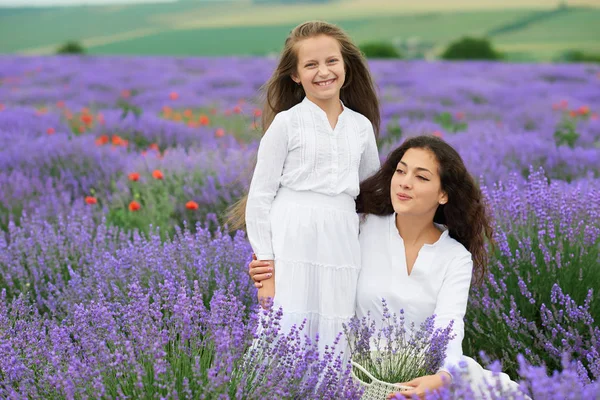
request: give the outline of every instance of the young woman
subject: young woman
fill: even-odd
[[[473,279],[480,280],[485,276],[487,261],[486,239],[491,242],[492,231],[482,195],[457,152],[442,140],[432,136],[421,136],[406,140],[402,145],[391,153],[378,172],[361,184],[357,205],[358,212],[364,214],[360,229],[360,247],[362,255],[362,266],[357,287],[356,302],[356,315],[361,318],[369,312],[375,321],[383,321],[382,298],[386,299],[391,310],[404,310],[406,322],[418,324],[435,313],[437,326],[446,327],[452,320],[455,337],[449,344],[444,365],[436,374],[401,383],[414,389],[399,394],[409,397],[437,389],[451,380],[450,370],[462,360],[467,362],[471,381],[479,386],[484,380],[492,377],[491,372],[483,370],[474,360],[463,356],[461,343],[464,336],[464,319],[470,286]],[[251,264],[251,273],[255,281],[261,281],[269,266],[254,260]],[[500,378],[503,387],[514,389],[518,386],[504,374]]]
[[[356,284],[360,268],[358,236],[359,221],[355,209],[355,199],[359,192],[359,182],[374,173],[380,165],[376,144],[380,121],[379,106],[372,79],[363,55],[340,28],[327,23],[317,21],[302,24],[295,28],[286,40],[278,65],[266,86],[266,102],[263,114],[263,126],[267,129],[260,143],[256,165],[245,208],[242,201],[233,212],[245,221],[249,240],[258,259],[269,265],[272,270],[259,291],[259,299],[273,298],[275,306],[284,308],[283,329],[306,322],[306,332],[314,338],[318,332],[321,351],[326,343],[331,344],[346,322],[354,315]]]

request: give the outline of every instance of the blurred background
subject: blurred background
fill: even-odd
[[[61,53],[191,56],[274,56],[281,49],[285,36],[298,23],[312,19],[320,19],[336,23],[346,30],[370,58],[444,59],[497,59],[516,62],[600,62],[600,0],[418,0],[164,0],[0,0],[0,53],[37,55]]]

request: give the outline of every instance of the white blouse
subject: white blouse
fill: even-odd
[[[388,216],[368,215],[361,225],[360,238],[362,258],[362,267],[358,281],[356,314],[361,319],[370,311],[371,317],[379,324],[383,317],[381,299],[385,297],[390,311],[397,314],[400,310],[404,309],[407,328],[414,321],[416,328],[428,317],[435,314],[435,327],[445,327],[453,320],[453,330],[456,336],[448,345],[445,361],[442,370],[448,371],[451,366],[456,366],[462,356],[462,342],[464,335],[464,317],[466,310],[473,267],[471,253],[460,243],[448,235],[448,231],[438,224],[439,229],[444,229],[439,240],[432,244],[425,244],[420,250],[409,276],[407,272],[404,242],[397,229],[395,222],[395,214]]]
[[[272,202],[280,186],[297,191],[311,191],[331,196],[345,193],[353,197],[359,194],[359,182],[370,176],[379,168],[380,164],[373,127],[371,123],[365,116],[344,106],[334,130],[332,129],[325,111],[305,97],[302,102],[287,110],[277,114],[260,142],[255,170],[250,186],[246,209],[246,222],[249,241],[259,260],[274,260],[271,238],[271,223],[269,216]]]

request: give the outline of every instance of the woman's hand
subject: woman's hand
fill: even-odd
[[[269,299],[273,299],[275,295],[274,277],[274,260],[256,260],[256,256],[254,255],[249,267],[249,273],[255,284],[258,289],[258,298],[259,302],[263,308],[266,308],[269,303]]]
[[[257,260],[255,255],[253,255],[253,258],[249,265],[249,274],[251,278],[254,282],[255,287],[259,289],[263,287],[263,281],[267,280],[273,277],[274,269],[274,260]]]
[[[427,392],[432,392],[442,387],[451,381],[451,376],[446,372],[442,371],[434,375],[429,375],[417,378],[409,382],[399,384],[413,388],[406,391],[392,393],[388,396],[388,400],[397,399],[402,399],[406,398],[410,399],[416,395],[423,399]]]

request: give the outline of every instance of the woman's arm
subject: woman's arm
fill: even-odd
[[[462,349],[462,341],[464,337],[464,318],[466,311],[471,281],[472,277],[473,265],[471,254],[466,251],[452,259],[448,267],[441,287],[437,297],[435,311],[435,325],[439,328],[446,328],[453,320],[453,332],[456,336],[449,342],[446,353],[446,357],[440,371],[449,372],[450,367],[457,366],[463,354]]]
[[[253,255],[251,263],[249,265],[249,274],[254,283],[255,287],[259,289],[258,294],[259,302],[264,309],[268,303],[268,299],[274,297],[274,279],[272,279],[274,275],[274,265],[273,261],[263,261],[257,260],[255,255]],[[264,286],[263,281],[268,284]]]
[[[462,356],[462,341],[464,337],[464,322],[473,268],[471,253],[464,252],[452,259],[446,271],[442,285],[437,295],[435,311],[435,327],[445,329],[453,320],[453,332],[455,336],[449,343],[446,352],[446,356],[442,366],[436,374],[419,377],[409,382],[399,383],[402,385],[411,386],[415,389],[403,392],[390,393],[389,399],[398,398],[396,399],[410,398],[414,395],[422,397],[426,392],[435,390],[452,381],[452,376],[449,371],[453,366],[457,366]]]

